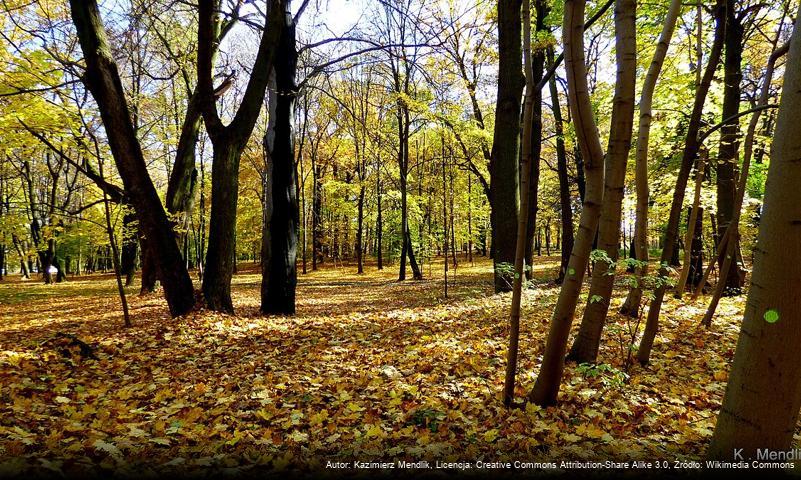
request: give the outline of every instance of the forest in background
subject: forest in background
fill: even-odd
[[[101,321],[139,328],[197,322],[199,332],[214,322],[254,321],[304,331],[303,318],[339,323],[336,297],[318,289],[323,281],[348,293],[339,308],[360,314],[359,289],[389,296],[387,315],[406,304],[447,311],[465,302],[491,302],[491,370],[481,373],[506,430],[486,422],[472,431],[490,444],[519,427],[501,414],[546,416],[575,403],[559,389],[582,380],[623,391],[681,349],[666,348],[666,328],[682,328],[703,357],[711,335],[725,336],[714,348],[726,361],[703,374],[712,382],[729,381],[726,396],[717,384],[698,408],[707,424],[692,447],[714,459],[731,460],[735,449],[790,449],[801,404],[801,374],[792,357],[801,341],[795,327],[801,307],[793,292],[801,287],[801,239],[798,234],[801,62],[798,4],[790,0],[771,5],[748,0],[681,2],[502,0],[423,1],[205,0],[196,4],[165,0],[97,1],[14,0],[3,2],[0,80],[0,302],[8,317],[4,364],[8,404],[16,420],[29,406],[21,398],[68,404],[70,398],[24,384],[14,369],[48,369],[49,356],[40,352],[53,339],[77,348],[82,361],[98,361],[88,337],[100,346],[127,331],[113,327],[101,336],[90,328],[99,318],[80,289],[103,285],[99,308],[122,314]],[[7,458],[47,454],[9,423],[4,427]],[[448,422],[418,405],[419,424],[440,435]],[[379,377],[394,381],[412,374],[390,364],[377,367]],[[597,422],[586,437],[610,443],[619,436]],[[26,330],[20,314],[29,315],[34,337],[17,346],[10,340]],[[518,453],[535,445],[510,443],[494,453]],[[87,314],[64,307],[60,301],[87,302]],[[121,449],[88,444],[119,460]],[[425,358],[416,358],[417,375],[430,373]],[[16,312],[21,304],[46,313]],[[283,438],[271,446],[284,455]],[[67,330],[52,318],[70,319]]]

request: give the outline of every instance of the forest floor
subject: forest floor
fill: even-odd
[[[615,314],[626,290],[617,286],[597,368],[568,364],[558,407],[505,409],[500,399],[505,365],[510,294],[492,295],[492,264],[482,257],[471,266],[464,261],[450,275],[449,299],[443,299],[442,262],[423,267],[427,280],[396,282],[396,266],[358,276],[352,266],[325,268],[299,277],[296,317],[265,317],[258,314],[260,276],[255,265],[241,265],[233,286],[235,317],[202,310],[172,321],[159,293],[140,298],[133,287],[128,290],[133,327],[124,329],[112,275],[86,276],[51,286],[14,280],[0,283],[0,476],[23,470],[31,472],[160,474],[193,471],[237,473],[282,469],[317,470],[330,461],[408,460],[473,461],[673,460],[702,458],[714,425],[736,341],[744,296],[723,299],[711,330],[697,328],[707,297],[690,304],[668,299],[650,366],[631,365],[625,373],[630,333],[638,321]],[[558,287],[551,282],[559,259],[541,257],[535,264],[536,285],[525,292],[517,396],[522,400],[534,383]],[[94,348],[94,358],[86,358],[59,333],[73,335]]]

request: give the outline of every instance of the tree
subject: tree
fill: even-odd
[[[512,287],[513,279],[509,268],[503,267],[513,265],[515,258],[517,219],[519,212],[519,136],[522,92],[524,84],[521,61],[521,0],[498,0],[498,45],[499,63],[495,120],[490,166],[491,217],[492,246],[494,269],[495,292],[509,291]]]
[[[117,66],[111,54],[96,0],[81,1],[70,0],[72,16],[86,63],[84,82],[98,104],[112,153],[126,191],[136,212],[143,233],[150,249],[159,253],[153,256],[156,274],[162,283],[171,314],[176,317],[187,312],[194,306],[194,290],[164,209],[148,173],[140,144],[135,134],[126,98],[118,72]]]
[[[733,459],[735,452],[741,452],[744,458],[754,458],[757,448],[777,451],[790,449],[801,405],[801,365],[797,360],[797,353],[801,345],[801,330],[797,327],[801,314],[801,300],[797,295],[787,294],[801,288],[801,242],[786,240],[798,237],[798,220],[801,206],[801,165],[797,160],[801,142],[801,7],[797,14],[784,77],[784,84],[772,147],[760,227],[755,254],[752,278],[741,330],[725,395],[708,454],[712,459]]]
[[[264,139],[265,160],[267,167],[264,190],[265,208],[262,241],[262,266],[261,309],[262,313],[295,314],[295,291],[297,283],[297,270],[296,266],[299,218],[296,182],[294,132],[292,126],[295,99],[297,94],[295,80],[297,61],[297,52],[295,40],[295,23],[291,15],[286,14],[271,75],[269,101],[269,127]],[[286,0],[286,8],[289,13],[290,0]]]
[[[651,62],[643,84],[639,106],[639,118],[635,162],[636,206],[636,215],[634,241],[635,258],[639,262],[635,269],[635,276],[634,283],[621,309],[621,313],[634,317],[639,316],[642,294],[642,281],[648,270],[648,246],[647,242],[649,189],[648,182],[648,160],[651,124],[653,117],[652,108],[654,91],[664,62],[681,8],[681,0],[671,0],[653,58]]]
[[[564,358],[570,329],[598,223],[603,196],[603,170],[604,156],[590,101],[585,62],[584,45],[584,23],[585,1],[567,0],[565,4],[563,23],[563,37],[570,109],[572,113],[577,138],[584,164],[586,188],[580,222],[566,276],[562,284],[552,318],[540,372],[529,396],[530,401],[542,406],[555,404],[564,368]]]
[[[251,75],[240,104],[233,119],[228,125],[224,125],[217,109],[212,82],[212,60],[215,49],[214,43],[220,36],[219,3],[214,0],[200,0],[198,10],[198,94],[200,98],[202,115],[213,147],[211,211],[209,222],[210,230],[203,285],[203,291],[207,307],[212,310],[233,313],[230,290],[235,258],[236,209],[238,200],[239,165],[242,153],[258,118],[283,27],[286,13],[286,2],[279,0],[268,0],[266,7],[266,22]]]
[[[615,9],[617,74],[609,140],[605,165],[603,203],[601,209],[597,240],[599,249],[593,264],[592,277],[588,299],[578,334],[568,355],[568,359],[581,363],[596,362],[603,327],[611,301],[619,249],[622,208],[626,169],[631,142],[633,123],[636,74],[636,0],[618,0]]]
[[[697,87],[692,111],[690,115],[681,162],[673,195],[660,261],[659,280],[650,303],[645,329],[638,350],[638,360],[644,364],[649,362],[651,350],[658,328],[660,311],[665,292],[668,287],[668,264],[673,256],[677,241],[680,218],[683,210],[683,203],[690,172],[698,154],[700,144],[699,139],[704,104],[721,55],[726,25],[726,5],[724,0],[717,0],[714,9],[715,26],[713,43],[705,70]]]

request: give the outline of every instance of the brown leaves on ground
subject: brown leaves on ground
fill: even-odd
[[[395,268],[359,276],[347,268],[330,268],[299,277],[297,317],[265,317],[258,314],[259,278],[254,269],[235,276],[234,295],[237,317],[201,311],[182,319],[170,320],[161,297],[130,295],[134,328],[123,329],[112,277],[83,278],[50,287],[32,283],[0,283],[0,475],[21,470],[64,473],[204,471],[244,472],[265,469],[317,469],[328,460],[508,460],[649,459],[699,458],[711,435],[737,333],[742,297],[724,301],[713,331],[696,328],[704,305],[667,305],[650,367],[631,366],[628,379],[622,372],[628,346],[627,332],[637,323],[614,313],[606,328],[599,367],[568,365],[558,407],[505,410],[499,398],[505,365],[509,295],[491,295],[491,264],[483,259],[471,267],[464,264],[449,273],[451,299],[443,300],[441,271],[425,268],[426,281],[395,282]],[[543,281],[525,293],[517,396],[522,399],[533,384],[558,288]],[[538,276],[550,279],[556,264],[553,258],[538,264]],[[82,354],[80,346],[59,333],[71,335],[92,347],[96,360]],[[621,285],[613,302],[613,313],[625,294]]]

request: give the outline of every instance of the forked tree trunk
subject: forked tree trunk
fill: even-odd
[[[643,84],[639,107],[639,121],[637,143],[635,158],[636,214],[634,240],[634,257],[639,262],[635,268],[635,281],[621,309],[621,313],[634,317],[638,317],[642,298],[642,281],[648,270],[648,246],[647,242],[649,190],[648,181],[648,153],[652,113],[653,95],[670,43],[681,8],[681,0],[671,0],[671,1],[655,51]]]
[[[636,72],[636,0],[617,0],[615,9],[617,74],[605,171],[603,202],[601,209],[598,238],[598,248],[606,253],[607,258],[594,262],[588,299],[578,333],[567,359],[582,363],[594,363],[597,358],[603,327],[611,301],[620,241],[620,229],[626,168],[631,142],[633,124]]]
[[[798,352],[801,347],[801,297],[793,293],[801,290],[801,244],[798,240],[801,211],[801,165],[798,161],[801,146],[801,6],[798,11],[785,73],[783,92],[774,135],[752,277],[741,331],[722,407],[708,453],[711,459],[732,460],[738,452],[745,458],[755,458],[758,448],[773,451],[786,451],[791,448],[801,405],[801,364],[798,360]]]
[[[71,11],[87,66],[85,82],[99,106],[113,156],[124,185],[137,214],[142,231],[152,249],[159,253],[154,259],[156,274],[162,283],[171,314],[176,317],[189,311],[194,306],[194,292],[192,284],[171,229],[169,221],[148,173],[141,147],[136,137],[122,84],[108,44],[96,1],[92,0],[70,0]]]
[[[212,83],[212,66],[220,22],[214,0],[201,0],[198,4],[198,46],[197,50],[198,88],[200,107],[213,148],[212,191],[208,246],[203,283],[203,291],[207,307],[211,310],[233,313],[230,284],[235,267],[236,218],[238,198],[239,165],[242,152],[252,132],[261,110],[265,92],[288,12],[288,0],[267,0],[266,5],[266,24],[260,41],[250,77],[241,101],[230,124],[224,126],[217,110],[215,94]]]
[[[515,260],[515,251],[519,209],[519,135],[522,91],[524,84],[521,62],[522,55],[521,44],[521,0],[498,0],[498,43],[499,65],[495,123],[490,165],[491,217],[492,242],[491,246],[494,268],[494,278],[495,292],[510,291],[513,283],[512,266]]]
[[[726,6],[724,0],[717,0],[715,8],[715,19],[716,23],[713,43],[708,62],[701,81],[697,89],[688,127],[684,150],[675,188],[664,241],[664,246],[660,260],[661,266],[659,272],[659,277],[667,280],[668,272],[664,266],[670,261],[673,256],[678,237],[678,229],[683,206],[683,202],[691,168],[699,151],[699,132],[701,124],[701,117],[708,90],[720,59],[726,23],[725,18]],[[662,302],[668,285],[666,281],[661,281],[654,291],[653,298],[650,304],[644,332],[638,349],[638,360],[643,364],[649,363],[650,354],[657,331]]]
[[[553,313],[541,368],[534,387],[529,396],[530,401],[542,406],[555,405],[564,368],[564,359],[569,334],[598,222],[603,196],[603,169],[604,157],[589,95],[584,52],[584,22],[585,2],[581,0],[566,0],[564,8],[563,34],[569,101],[577,138],[584,161],[586,188],[579,228],[566,275]]]

